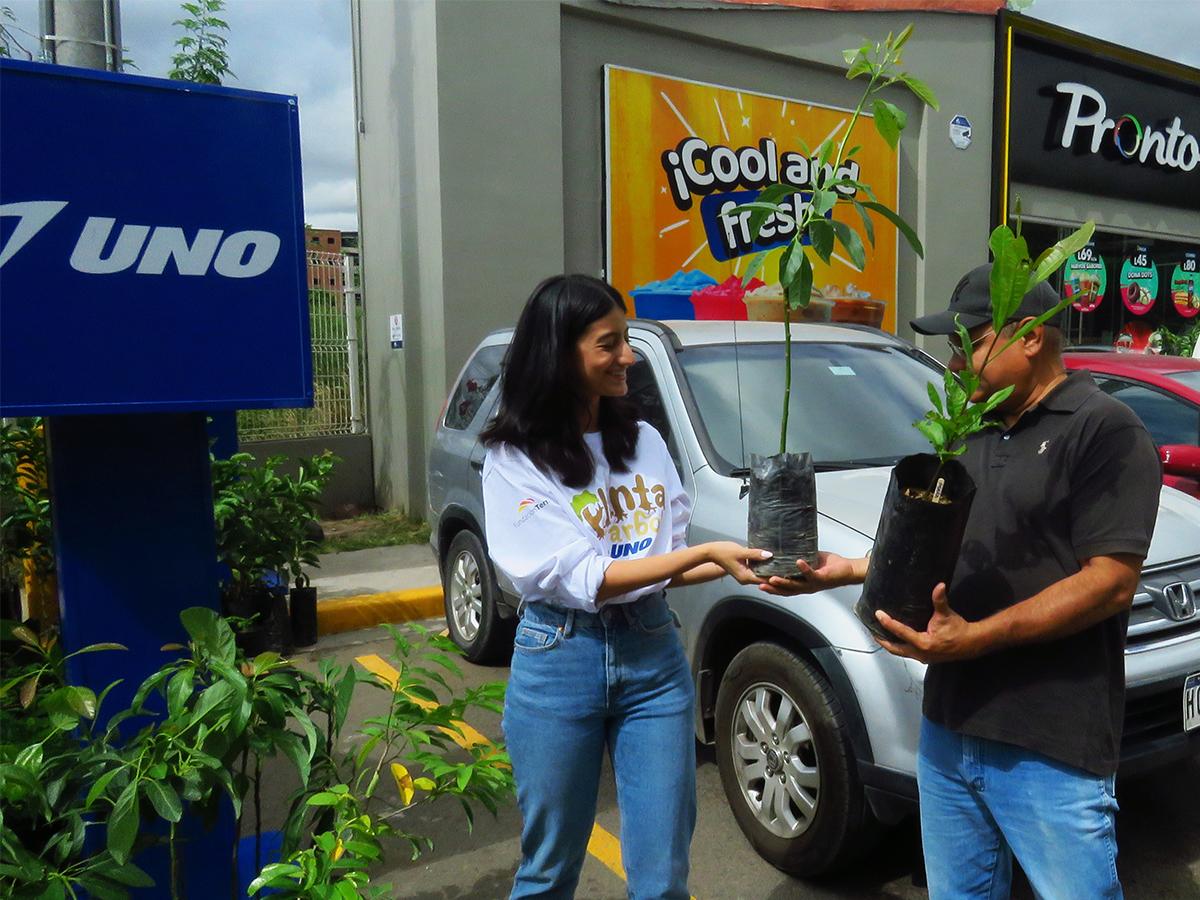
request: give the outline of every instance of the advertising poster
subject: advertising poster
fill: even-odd
[[[1153,260],[1149,257],[1147,247],[1138,246],[1133,254],[1125,260],[1121,268],[1119,281],[1121,297],[1128,310],[1136,315],[1145,315],[1154,305],[1158,291],[1158,272]]]
[[[1184,255],[1182,262],[1174,268],[1171,281],[1171,295],[1176,311],[1187,319],[1200,314],[1200,274],[1197,270],[1197,253],[1189,250]]]
[[[1092,313],[1102,303],[1107,285],[1107,276],[1104,260],[1096,251],[1093,243],[1088,243],[1068,259],[1064,267],[1063,280],[1064,297],[1073,299],[1073,308],[1082,313]]]
[[[782,181],[801,187],[812,184],[815,150],[827,137],[839,142],[853,112],[800,100],[774,97],[606,65],[607,277],[634,305],[634,315],[660,319],[735,319],[782,320],[782,299],[776,252],[744,292],[740,279],[754,252],[783,245],[790,236],[786,223],[767,227],[759,241],[751,244],[745,214],[731,214],[732,207],[753,200],[765,185]],[[868,264],[860,272],[838,245],[828,266],[814,257],[814,298],[803,319],[865,323],[895,331],[898,232],[888,221],[872,214],[876,241],[873,249],[864,237]],[[869,116],[862,116],[846,148],[860,147],[846,165],[848,176],[871,186],[880,202],[895,210],[898,198],[898,154],[878,134]],[[832,215],[863,234],[863,223],[851,203],[838,203]],[[797,205],[807,201],[803,192],[787,199]]]

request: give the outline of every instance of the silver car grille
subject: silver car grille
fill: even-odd
[[[1138,591],[1134,596],[1127,632],[1127,644],[1131,647],[1186,638],[1200,631],[1200,556],[1193,559],[1143,571]]]

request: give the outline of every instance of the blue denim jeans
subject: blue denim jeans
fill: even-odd
[[[694,689],[673,616],[661,593],[593,614],[535,603],[525,605],[517,632],[503,720],[507,748],[511,756],[522,818],[521,858],[511,897],[569,898],[574,895],[594,821],[602,759],[607,748],[614,770],[621,823],[620,839],[630,898],[687,898],[688,854],[696,817],[694,719]]]
[[[918,770],[922,839],[931,900],[958,900],[962,898],[1009,898],[1014,855],[1037,896],[1054,900],[1094,900],[1123,897],[1116,866],[1115,815],[1117,811],[1113,776],[1099,776],[1010,744],[958,734],[924,719],[921,728]]]

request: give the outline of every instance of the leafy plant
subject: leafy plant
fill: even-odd
[[[29,560],[35,573],[43,576],[53,573],[55,569],[44,432],[42,418],[20,418],[5,421],[0,427],[0,579],[11,590],[21,582],[23,561]]]
[[[902,49],[913,33],[911,24],[897,35],[891,34],[881,43],[867,43],[844,52],[848,80],[867,76],[867,85],[836,148],[831,136],[821,143],[814,153],[801,143],[802,149],[815,160],[812,185],[804,187],[783,183],[766,186],[754,201],[736,207],[736,212],[749,211],[749,232],[757,238],[764,225],[773,218],[793,226],[792,239],[781,249],[780,280],[785,292],[784,314],[785,336],[785,383],[779,453],[785,453],[791,388],[791,311],[807,307],[812,297],[813,273],[811,253],[828,265],[836,244],[840,244],[860,271],[866,265],[866,249],[857,229],[830,217],[836,206],[853,206],[861,220],[863,233],[872,248],[876,240],[871,212],[879,214],[896,226],[919,256],[923,256],[923,248],[913,229],[894,211],[879,202],[870,186],[850,177],[845,164],[860,150],[857,146],[845,149],[869,101],[877,132],[894,149],[907,122],[907,113],[880,95],[886,88],[901,84],[924,104],[938,109],[937,99],[925,83],[901,69]],[[792,206],[780,203],[785,197],[795,194],[811,194],[798,220],[794,216]],[[746,287],[762,268],[769,250],[754,256],[742,280]]]
[[[197,0],[180,4],[185,16],[172,24],[182,27],[186,33],[174,42],[179,51],[172,56],[172,67],[167,76],[172,79],[207,84],[219,85],[226,76],[235,76],[229,66],[227,50],[227,38],[221,32],[229,31],[229,24],[218,16],[224,9],[224,0]]]
[[[97,725],[98,712],[112,685],[98,696],[88,688],[67,684],[63,671],[67,659],[80,654],[125,648],[115,644],[94,644],[64,655],[52,629],[37,635],[26,626],[7,621],[0,624],[0,645],[4,671],[0,694],[0,896],[17,898],[74,897],[81,889],[98,898],[126,897],[128,888],[151,886],[152,880],[137,865],[87,841],[87,830],[96,826],[103,805],[93,789],[122,759],[110,740],[110,733]]]
[[[965,441],[969,436],[998,423],[985,418],[1013,393],[1012,385],[997,391],[978,403],[971,404],[970,399],[979,389],[986,366],[1031,331],[1060,313],[1072,300],[1065,299],[1050,310],[1021,324],[1003,343],[996,339],[978,370],[973,365],[974,347],[967,328],[956,318],[956,330],[965,364],[961,373],[946,369],[943,384],[945,404],[932,382],[928,387],[932,408],[914,424],[930,443],[941,464],[965,452]],[[988,241],[994,260],[989,283],[993,331],[997,336],[1012,321],[1025,295],[1039,284],[1049,279],[1068,259],[1091,239],[1095,223],[1088,222],[1044,251],[1036,260],[1031,259],[1026,240],[1020,235],[1019,207],[1016,232],[1006,225],[998,226]]]
[[[99,898],[126,897],[130,888],[152,886],[150,878],[134,861],[142,847],[166,843],[171,862],[170,895],[181,896],[177,827],[186,816],[211,820],[227,797],[238,821],[232,853],[235,874],[244,807],[253,796],[257,836],[263,827],[259,790],[268,769],[280,758],[291,764],[301,784],[284,825],[284,867],[268,867],[257,883],[294,888],[284,896],[360,896],[346,892],[368,886],[367,867],[380,859],[379,837],[397,832],[386,820],[448,794],[460,799],[471,823],[473,802],[493,811],[513,794],[509,761],[501,747],[464,741],[461,719],[472,707],[500,711],[504,686],[498,683],[456,692],[448,678],[461,673],[448,654],[460,652],[448,639],[419,629],[415,640],[393,629],[395,679],[365,678],[352,668],[325,661],[314,675],[269,652],[248,660],[237,646],[229,623],[207,608],[191,608],[180,614],[188,644],[165,646],[163,651],[185,651],[142,681],[129,706],[100,726],[98,716],[106,694],[66,683],[63,664],[74,654],[120,649],[116,644],[97,644],[64,656],[53,633],[40,635],[7,621],[0,630],[4,675],[0,690],[0,897],[67,897],[83,890]],[[358,748],[343,752],[343,732],[357,685],[364,681],[388,693],[387,711],[363,724]],[[415,855],[433,845],[426,838],[400,831]],[[87,830],[106,823],[104,841],[86,840]],[[140,730],[125,740],[120,733],[140,724]],[[152,824],[166,822],[165,837]]]
[[[380,897],[391,894],[390,886],[369,887],[370,879],[368,868],[382,859],[380,838],[394,831],[388,824],[361,811],[359,801],[346,784],[338,784],[306,798],[306,807],[332,814],[333,822],[329,830],[316,834],[311,847],[295,851],[283,862],[267,865],[249,887],[248,892],[252,897],[266,888],[285,900],[317,898],[357,898],[361,896]]]
[[[229,570],[230,582],[226,592],[232,609],[240,615],[258,612],[251,599],[265,578],[279,576],[285,579],[301,576],[304,566],[319,566],[311,523],[315,519],[317,504],[337,462],[337,457],[327,452],[299,462],[296,476],[281,474],[278,470],[285,462],[284,456],[271,456],[259,467],[253,455],[243,451],[225,460],[211,459],[218,558]]]
[[[1161,337],[1163,354],[1185,357],[1191,357],[1200,338],[1200,320],[1196,320],[1181,333],[1176,333],[1165,327],[1160,329],[1158,333]]]

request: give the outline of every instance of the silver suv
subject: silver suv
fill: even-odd
[[[925,666],[882,652],[851,611],[859,590],[847,587],[807,597],[777,598],[726,580],[670,592],[697,686],[696,735],[703,743],[714,743],[723,785],[739,825],[763,858],[785,871],[809,876],[835,868],[861,849],[877,823],[894,824],[916,808],[915,765]],[[690,541],[746,540],[747,511],[742,478],[751,452],[770,452],[778,445],[784,350],[782,325],[767,323],[630,321],[631,342],[639,360],[629,373],[630,392],[667,441],[694,505]],[[926,382],[941,380],[938,362],[890,334],[860,326],[804,325],[793,329],[793,394],[788,447],[811,450],[817,462],[820,546],[847,556],[862,556],[871,546],[891,470],[897,458],[926,448],[913,424],[927,406]],[[1130,620],[1126,655],[1127,695],[1122,774],[1130,774],[1200,751],[1200,714],[1185,710],[1188,695],[1200,695],[1200,502],[1164,487],[1156,530]],[[472,660],[503,662],[511,651],[516,599],[486,556],[480,476],[484,451],[477,434],[494,410],[501,363],[511,331],[488,335],[459,376],[430,450],[428,496],[432,541],[441,566],[450,634]]]

